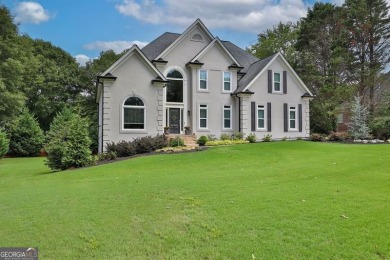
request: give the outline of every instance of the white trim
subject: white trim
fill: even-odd
[[[181,67],[177,66],[170,66],[164,70],[164,74],[165,78],[169,71],[173,70],[174,69],[178,71],[182,74],[183,78],[183,102],[181,103],[171,102],[167,102],[166,99],[166,95],[167,87],[164,88],[164,94],[163,101],[165,105],[165,107],[179,107],[183,108],[183,112],[188,110],[188,92],[187,75],[185,71]],[[183,125],[186,126],[187,124],[187,117],[184,113],[183,116]],[[163,115],[164,113],[163,119],[165,124],[167,115],[166,114],[166,110],[164,110]]]
[[[233,112],[232,105],[223,105],[222,108],[222,129],[225,130],[232,130],[233,120]],[[230,123],[230,127],[226,128],[225,125],[225,110],[229,110],[230,112],[230,119],[229,117]],[[225,108],[225,107],[229,107],[230,108]]]
[[[153,71],[164,80],[165,80],[165,78],[163,74],[158,70],[157,69],[149,60],[139,48],[137,45],[133,45],[124,55],[113,64],[105,71],[100,75],[104,75],[103,76],[110,72],[114,71],[115,70],[120,66],[127,60],[131,57],[132,57],[134,53],[140,54],[139,55],[152,71]]]
[[[272,71],[272,93],[276,93],[279,94],[283,93],[283,72],[277,71]],[[275,90],[275,74],[279,74],[280,78],[279,79],[279,90]]]
[[[298,131],[298,122],[298,105],[296,104],[287,104],[288,106],[288,110],[287,108],[288,114],[288,131]],[[290,111],[294,111],[295,113],[295,118],[293,119],[295,122],[295,128],[291,128],[290,125],[292,119],[290,117]],[[293,109],[290,108],[293,107]]]
[[[232,91],[232,72],[230,71],[222,71],[222,92],[225,93],[231,93]],[[225,73],[229,73],[230,75],[230,79],[229,84],[230,82],[230,88],[229,90],[225,90],[225,82],[228,82],[226,81],[225,80],[225,76],[224,78]]]
[[[208,70],[200,69],[198,71],[198,91],[205,92],[209,91],[208,90]],[[206,73],[206,87],[205,89],[201,88],[201,79],[200,77],[201,71],[205,71]],[[202,81],[204,81],[203,79]]]
[[[190,33],[197,27],[195,26],[200,26],[200,27],[210,39],[210,40],[214,39],[214,37],[199,18],[194,23],[187,28],[176,40],[163,51],[160,55],[155,58],[157,60],[160,58],[162,58],[167,54],[175,47]]]
[[[123,132],[133,133],[142,131],[142,132],[146,130],[146,107],[144,99],[139,96],[135,95],[130,95],[126,97],[121,104],[121,110],[120,131]],[[124,126],[125,122],[124,121],[124,109],[126,108],[143,109],[144,111],[144,126],[141,130],[141,128],[133,129],[125,129]],[[136,106],[124,105],[127,99],[132,98],[130,97],[135,97],[140,99],[143,103],[145,105],[141,106]]]
[[[267,129],[267,104],[259,103],[258,105],[256,102],[256,130],[261,131],[266,131]],[[259,128],[259,123],[258,125],[259,118],[258,116],[259,106],[261,106],[263,107],[262,111],[264,111],[263,117],[264,125],[263,123],[264,127],[263,128]]]
[[[205,48],[192,59],[191,62],[196,62],[194,61],[201,59],[217,42],[219,45],[228,57],[235,63],[239,66],[241,66],[240,64],[232,55],[226,48],[222,43],[218,37],[216,37],[213,41],[208,44]]]
[[[278,52],[268,63],[256,77],[246,86],[242,92],[244,92],[248,89],[260,78],[262,74],[266,72],[274,61],[279,57],[285,65],[291,74],[290,75],[297,80],[299,84],[298,84],[303,90],[303,91],[308,93],[313,96],[313,95],[306,85],[296,73],[280,52]]]
[[[209,115],[208,110],[208,104],[198,104],[198,129],[201,130],[208,130],[208,119]],[[200,115],[201,114],[200,111],[202,109],[206,109],[206,116],[205,118],[201,118]],[[205,119],[206,121],[206,127],[201,127],[201,119]],[[206,107],[201,107],[204,106]]]

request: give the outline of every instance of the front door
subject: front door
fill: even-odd
[[[180,134],[181,119],[180,112],[180,108],[170,108],[168,109],[169,113],[169,133],[172,134]]]

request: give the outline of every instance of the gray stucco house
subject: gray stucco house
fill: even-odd
[[[228,41],[223,41],[212,35],[199,18],[181,34],[171,33],[164,33],[142,49],[135,45],[131,48],[116,62],[97,78],[97,102],[99,106],[99,152],[104,151],[107,142],[118,142],[122,140],[131,140],[136,137],[164,133],[164,127],[169,127],[170,134],[184,134],[185,129],[198,136],[212,134],[218,136],[223,133],[231,134],[235,131],[239,131],[246,135],[253,133],[260,138],[269,133],[274,139],[285,138],[309,137],[309,102],[312,98],[312,94],[280,53],[261,60]]]

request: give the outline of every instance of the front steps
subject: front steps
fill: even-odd
[[[194,149],[200,146],[197,143],[197,139],[196,135],[178,135],[170,134],[168,135],[167,135],[169,140],[176,138],[178,136],[182,139],[183,139],[185,146]]]

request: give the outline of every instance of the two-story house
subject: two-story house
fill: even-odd
[[[309,137],[309,104],[312,94],[280,53],[261,60],[230,42],[214,37],[199,18],[181,34],[171,33],[164,33],[142,49],[135,45],[129,50],[97,79],[97,102],[99,106],[99,151],[103,152],[107,142],[118,142],[122,140],[129,140],[141,136],[163,134],[165,127],[169,127],[170,134],[184,134],[185,129],[198,136],[212,134],[218,136],[223,133],[232,134],[237,130],[245,135],[253,133],[260,139],[267,134],[272,135],[273,139],[305,137]]]

